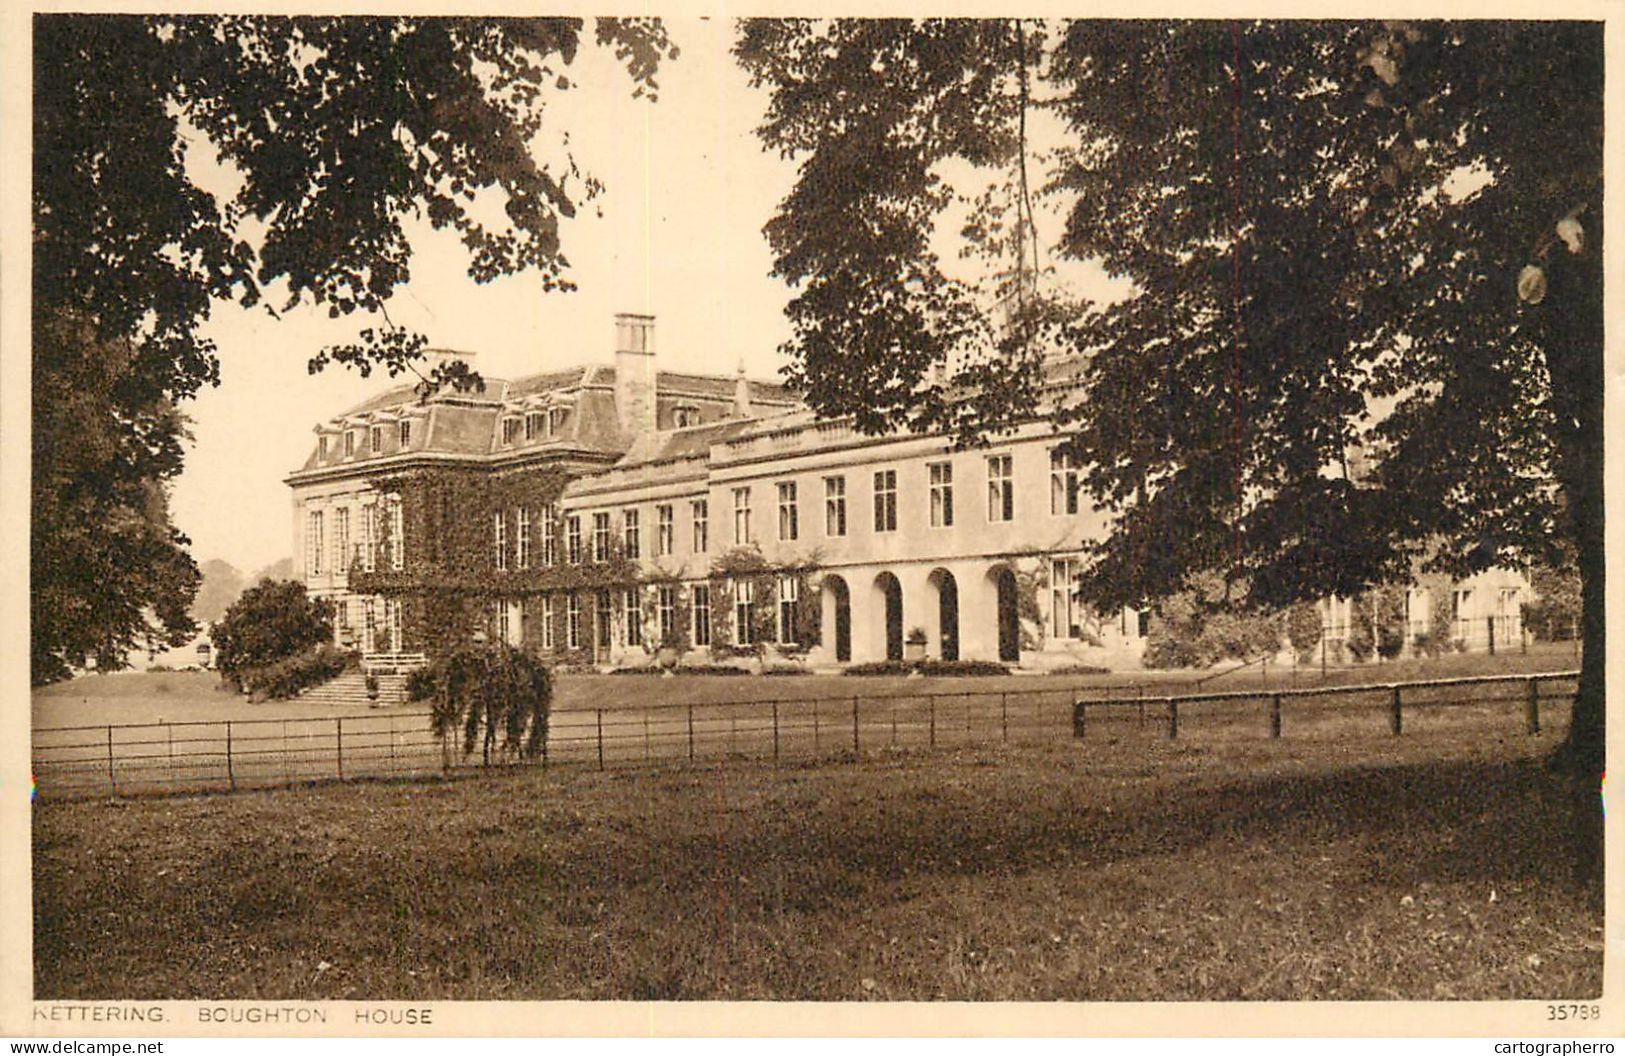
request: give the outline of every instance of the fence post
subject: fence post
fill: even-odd
[[[233,792],[236,788],[232,754],[232,722],[226,721],[226,761],[229,787]]]
[[[775,765],[779,764],[780,756],[780,741],[779,710],[778,701],[773,701],[772,706],[773,738],[773,757]]]
[[[110,787],[110,794],[116,795],[116,781],[114,767],[113,734],[113,728],[110,723],[107,727],[107,769]]]
[[[1525,713],[1527,732],[1532,735],[1539,735],[1540,729],[1538,683],[1532,678],[1527,681],[1527,692],[1525,708]]]
[[[861,751],[859,729],[859,700],[858,696],[854,695],[852,703],[853,730],[853,750],[855,755],[859,755]]]
[[[1086,723],[1086,708],[1087,702],[1083,699],[1075,699],[1073,706],[1072,724],[1073,728],[1073,738],[1078,739],[1084,738]]]
[[[928,697],[929,711],[929,746],[934,748],[936,744],[936,719],[935,696]]]
[[[693,705],[689,704],[687,708],[688,757],[691,762],[695,759],[694,717]]]
[[[1491,656],[1495,655],[1495,620],[1493,616],[1488,616],[1486,619],[1488,634],[1488,651]]]
[[[1001,692],[1001,735],[1003,742],[1008,743],[1008,696],[1007,692]]]
[[[1401,689],[1399,685],[1395,685],[1392,690],[1390,724],[1392,734],[1397,736],[1402,734],[1402,728],[1403,724],[1402,715]]]
[[[597,746],[598,768],[604,770],[603,712],[603,709],[595,709],[597,740]]]
[[[1168,717],[1168,735],[1170,740],[1176,739],[1178,735],[1178,702],[1173,697],[1166,698]]]
[[[343,719],[340,717],[336,719],[336,740],[337,774],[338,780],[343,781],[344,779],[342,734],[343,736]]]
[[[1272,694],[1271,700],[1270,721],[1270,738],[1278,739],[1281,735],[1282,727],[1282,705],[1281,694]]]

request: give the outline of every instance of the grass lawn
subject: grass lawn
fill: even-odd
[[[1539,738],[1502,726],[1419,725],[1402,738],[1357,729],[1337,738],[1217,738],[1175,742],[1126,734],[1034,746],[873,755],[857,762],[775,767],[746,762],[649,771],[523,770],[486,778],[412,783],[371,782],[215,796],[36,804],[34,820],[35,969],[37,998],[360,999],[1429,999],[1584,998],[1601,990],[1601,907],[1573,882],[1564,845],[1568,799],[1540,762],[1563,732],[1555,720]]]
[[[1319,666],[1250,668],[1230,673],[1223,667],[1207,671],[1128,670],[1104,675],[1024,675],[959,678],[850,677],[830,675],[762,676],[684,676],[672,678],[570,674],[557,676],[555,710],[640,709],[652,705],[705,704],[746,699],[806,699],[831,696],[860,697],[968,691],[1124,693],[1137,685],[1153,686],[1164,692],[1303,687],[1577,669],[1579,661],[1570,642],[1533,644],[1527,653],[1467,654],[1329,669],[1323,679]],[[126,723],[175,722],[274,717],[305,718],[357,713],[357,709],[281,700],[254,703],[221,687],[216,672],[128,672],[84,676],[33,691],[33,725],[37,728]],[[398,710],[421,711],[423,706],[408,704]]]

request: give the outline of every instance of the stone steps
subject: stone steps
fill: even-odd
[[[376,700],[370,697],[367,690],[365,673],[352,671],[305,691],[298,699],[307,703],[360,707],[397,705],[407,703],[406,686],[408,675],[377,675],[378,693]]]

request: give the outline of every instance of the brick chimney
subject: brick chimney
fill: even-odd
[[[750,393],[750,385],[746,375],[742,358],[738,364],[735,381],[734,404],[734,416],[740,418],[748,418],[753,417],[753,411]]]
[[[616,330],[615,375],[615,400],[618,423],[623,433],[635,436],[656,430],[656,378],[653,336],[654,316],[632,313],[617,313],[615,317]]]

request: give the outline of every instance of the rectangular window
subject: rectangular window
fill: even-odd
[[[628,646],[641,646],[643,642],[643,618],[640,593],[637,588],[628,588],[624,594],[624,613],[626,633],[626,642]]]
[[[1084,635],[1081,607],[1075,594],[1075,582],[1078,571],[1078,563],[1075,558],[1053,559],[1050,579],[1052,598],[1052,613],[1051,634],[1057,638],[1081,639]]]
[[[399,422],[398,437],[398,448],[403,451],[410,448],[411,442],[412,424],[410,420],[404,419]]]
[[[987,460],[988,484],[988,521],[1013,521],[1013,463],[1011,454],[990,456]]]
[[[531,547],[531,523],[529,509],[525,507],[519,507],[517,513],[517,568],[526,569],[530,567]]]
[[[930,523],[932,527],[944,527],[953,526],[954,520],[952,464],[948,462],[931,463],[928,468],[930,487]]]
[[[606,512],[593,513],[593,560],[597,562],[608,562],[610,555],[610,514]]]
[[[517,439],[520,425],[520,419],[513,417],[503,418],[501,427],[502,443],[506,445],[513,445]]]
[[[657,507],[657,523],[656,556],[670,556],[674,551],[674,510],[672,504],[664,504]]]
[[[328,435],[320,435],[318,442],[318,461],[327,461],[329,452]]]
[[[754,613],[754,581],[747,579],[733,581],[733,588],[735,603],[735,644],[743,646],[754,644],[755,640]]]
[[[1051,473],[1051,497],[1052,515],[1076,515],[1079,511],[1079,480],[1078,459],[1072,453],[1056,448],[1050,453]]]
[[[323,513],[318,510],[308,512],[307,523],[307,575],[319,575],[322,570],[323,533]]]
[[[509,643],[511,636],[510,605],[504,601],[497,601],[497,614],[498,624],[496,633],[498,642],[505,644]]]
[[[557,509],[556,504],[549,503],[543,507],[541,523],[542,562],[543,566],[552,566],[557,561],[557,544],[556,540],[557,522]]]
[[[379,530],[377,504],[372,502],[362,506],[362,531],[361,554],[363,570],[368,572],[375,571]]]
[[[582,528],[580,515],[570,515],[566,521],[566,553],[568,562],[572,564],[579,564],[583,561],[582,542]]]
[[[506,571],[508,566],[507,555],[506,520],[501,511],[495,511],[493,515],[493,533],[495,566],[498,571]]]
[[[794,576],[780,576],[778,580],[779,622],[779,643],[784,644],[792,644],[799,641],[796,612],[800,595],[798,578]]]
[[[343,439],[343,453],[345,458],[353,457],[355,449],[355,433],[352,431],[345,431]]]
[[[573,592],[567,595],[566,608],[566,645],[569,650],[578,650],[581,646],[581,610],[579,596]]]
[[[675,603],[676,587],[670,584],[657,586],[657,613],[659,644],[663,646],[673,638],[675,633]]]
[[[696,500],[691,503],[693,534],[693,552],[698,553],[705,553],[708,549],[708,500]]]
[[[777,484],[778,508],[778,536],[781,541],[792,541],[798,539],[797,485],[793,482],[782,482]]]
[[[625,509],[623,513],[623,536],[627,558],[636,559],[641,556],[640,521],[640,512],[635,509]]]
[[[608,649],[612,644],[612,604],[611,595],[608,590],[599,590],[596,595],[596,641],[599,649]]]
[[[709,647],[711,643],[711,602],[708,585],[695,585],[692,589],[693,642],[696,647]]]
[[[340,506],[333,511],[332,570],[336,573],[345,573],[348,569],[347,559],[349,547],[349,508]]]
[[[845,476],[832,476],[824,478],[826,498],[826,535],[832,537],[846,536],[847,531]]]
[[[389,523],[389,536],[388,541],[391,569],[399,571],[404,567],[404,523],[402,503],[399,495],[391,495],[388,501]]]
[[[530,412],[525,415],[524,422],[524,437],[527,442],[543,438],[546,434],[547,415],[542,412]]]
[[[555,647],[554,624],[554,603],[552,595],[542,597],[542,614],[541,645],[544,650],[551,650]]]
[[[885,470],[874,472],[874,529],[877,533],[895,531],[897,526],[896,485],[896,470]]]
[[[375,455],[381,453],[383,445],[383,427],[375,425],[370,428],[369,433],[369,443],[370,453]]]
[[[734,544],[745,545],[751,542],[751,524],[750,487],[733,488],[734,512]]]

